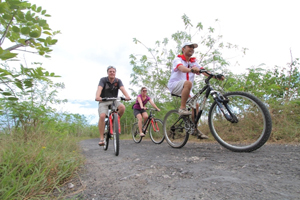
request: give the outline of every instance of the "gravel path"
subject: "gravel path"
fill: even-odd
[[[252,153],[236,153],[225,149],[216,143],[193,143],[189,141],[182,149],[171,148],[166,141],[159,145],[143,140],[139,145],[129,140],[120,140],[120,155],[115,157],[112,142],[106,152],[97,145],[99,139],[82,140],[80,144],[86,159],[86,163],[78,178],[70,181],[75,187],[65,190],[70,190],[68,195],[63,199],[81,199],[100,200],[144,199],[160,199],[164,200],[175,199],[213,199],[273,199],[300,199],[300,145],[273,145],[267,144]]]

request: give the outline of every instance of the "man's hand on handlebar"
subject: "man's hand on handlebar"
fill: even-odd
[[[132,99],[129,97],[125,97],[125,101],[130,101]]]
[[[214,77],[218,80],[224,81],[223,80],[225,79],[224,75],[220,74],[219,74]]]
[[[101,103],[102,99],[101,97],[100,97],[96,97],[95,101],[100,101]]]

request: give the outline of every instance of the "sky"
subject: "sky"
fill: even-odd
[[[87,0],[83,1],[75,0],[27,0],[31,3],[46,9],[51,16],[47,21],[52,30],[60,30],[61,34],[57,36],[58,42],[53,48],[50,59],[20,53],[20,56],[25,56],[28,63],[38,61],[42,62],[45,69],[61,76],[57,81],[65,83],[66,88],[59,93],[59,98],[68,99],[68,103],[56,108],[60,111],[66,111],[72,113],[77,113],[85,115],[91,124],[96,124],[98,119],[97,112],[97,104],[94,100],[99,81],[101,77],[107,76],[106,69],[110,64],[117,68],[116,77],[120,78],[128,92],[133,86],[129,84],[132,67],[129,62],[129,54],[146,54],[145,48],[140,45],[135,45],[132,38],[136,38],[149,47],[153,47],[157,40],[161,41],[166,37],[170,39],[173,33],[184,30],[184,24],[181,18],[185,13],[195,26],[200,21],[206,30],[209,26],[216,27],[215,20],[219,20],[217,26],[219,34],[223,36],[223,40],[249,49],[245,56],[236,56],[229,61],[239,62],[241,66],[230,66],[232,71],[237,73],[246,68],[264,63],[266,67],[284,66],[291,61],[290,49],[294,58],[300,58],[300,33],[298,12],[300,3],[298,0],[263,0],[242,1],[238,0],[198,0],[184,1],[174,0],[170,1],[116,0],[105,1],[101,0]]]

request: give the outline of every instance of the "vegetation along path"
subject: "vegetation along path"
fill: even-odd
[[[188,199],[300,199],[300,159],[299,155],[300,151],[300,145],[279,145],[267,144],[255,151],[250,153],[238,153],[232,152],[223,148],[217,143],[193,143],[189,141],[182,149],[175,149],[170,147],[165,141],[160,145],[156,145],[150,141],[142,141],[139,145],[129,140],[121,140],[120,156],[114,157],[113,146],[109,146],[108,150],[105,151],[97,145],[98,139],[82,140],[80,144],[87,160],[83,170],[76,179],[70,181],[76,186],[68,192],[67,198],[86,199]]]

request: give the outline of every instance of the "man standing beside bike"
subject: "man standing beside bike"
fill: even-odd
[[[118,90],[120,89],[121,91],[124,95],[126,100],[130,100],[130,98],[121,80],[115,77],[116,75],[116,68],[112,66],[107,67],[107,72],[108,76],[106,77],[101,78],[99,82],[98,87],[96,94],[96,101],[99,101],[98,109],[99,119],[98,125],[100,136],[100,140],[99,145],[101,146],[105,146],[104,137],[105,121],[106,115],[108,112],[108,106],[112,103],[110,102],[104,102],[103,103],[102,98],[107,97],[118,97]],[[118,109],[118,113],[120,117],[124,114],[125,110],[125,106],[121,103],[119,101],[115,101],[116,105]]]
[[[193,119],[193,112],[186,110],[186,102],[189,97],[193,96],[192,90],[194,79],[195,74],[200,75],[200,69],[205,69],[199,65],[195,57],[191,57],[194,53],[194,49],[198,47],[198,44],[190,42],[185,42],[182,46],[182,54],[177,56],[173,61],[173,64],[170,79],[168,83],[168,87],[170,91],[173,95],[181,97],[181,103],[180,107],[178,111],[180,115],[192,115]],[[208,137],[197,129],[196,128],[194,134],[198,134],[198,139],[208,139]],[[224,76],[220,76],[219,80],[224,80]],[[206,76],[209,76],[205,73],[202,73]],[[199,105],[197,103],[197,112]]]
[[[146,111],[147,108],[144,106],[147,104],[148,100],[152,106],[159,111],[161,111],[160,110],[151,99],[148,95],[147,97],[147,89],[146,87],[142,87],[141,90],[141,94],[137,96],[136,102],[133,106],[134,111],[134,115],[138,120],[138,125],[141,138],[142,137],[146,136],[145,135],[142,130],[142,120],[143,118],[145,123],[147,121],[148,115]]]

